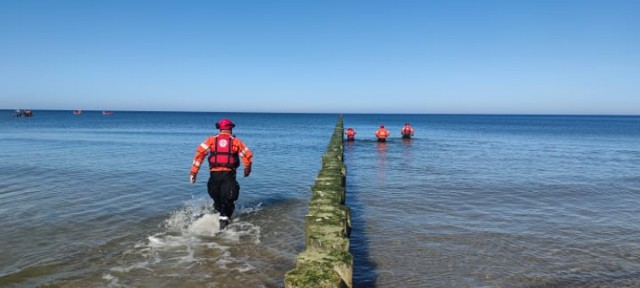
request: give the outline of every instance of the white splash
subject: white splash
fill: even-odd
[[[199,218],[189,225],[187,230],[189,234],[201,236],[207,236],[212,237],[220,232],[219,227],[219,214],[206,214]]]
[[[140,273],[165,274],[169,271],[177,271],[181,269],[186,269],[193,273],[202,267],[213,264],[223,270],[234,270],[243,273],[256,269],[244,256],[238,255],[233,246],[255,245],[260,243],[260,227],[241,218],[259,212],[262,208],[260,204],[250,207],[244,207],[237,209],[229,226],[220,232],[219,225],[219,214],[213,212],[211,200],[207,201],[192,201],[180,209],[173,212],[161,224],[158,233],[148,236],[122,255],[125,260],[109,270],[108,274],[104,275],[104,280],[109,282],[112,287],[120,284],[119,279],[123,274]]]

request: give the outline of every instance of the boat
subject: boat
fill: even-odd
[[[104,110],[103,112],[102,110],[102,115],[112,115],[113,113],[113,111]]]
[[[82,110],[78,110],[80,109],[76,110],[73,110],[73,114],[77,115],[81,115],[82,114]]]
[[[32,117],[33,115],[33,113],[31,109],[23,109],[25,110],[16,109],[15,114],[14,112],[14,117]]]

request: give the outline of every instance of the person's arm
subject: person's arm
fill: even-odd
[[[209,137],[197,147],[196,152],[193,159],[192,165],[190,171],[190,181],[192,184],[195,183],[197,174],[199,170],[204,159],[209,152],[209,149],[212,137]]]
[[[239,157],[243,163],[244,167],[244,177],[245,177],[249,176],[251,172],[253,155],[251,150],[240,140],[236,138],[235,138],[234,142],[235,142],[238,152]]]

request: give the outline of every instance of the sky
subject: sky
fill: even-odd
[[[339,0],[249,1],[77,0],[0,0],[0,109],[30,108],[34,109],[253,112],[529,114],[585,114],[640,115],[640,0],[430,1],[426,0],[352,1]]]

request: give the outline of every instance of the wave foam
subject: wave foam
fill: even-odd
[[[227,271],[233,270],[242,274],[257,269],[247,261],[246,256],[238,255],[238,251],[244,250],[243,246],[253,246],[259,244],[261,231],[258,226],[241,218],[261,210],[260,203],[252,207],[238,209],[237,215],[226,229],[219,231],[219,214],[212,211],[211,202],[207,203],[199,202],[188,203],[180,209],[171,213],[171,215],[160,224],[161,231],[140,241],[131,249],[124,252],[122,261],[110,269],[103,277],[112,286],[119,286],[121,277],[127,278],[131,274],[159,274],[174,273],[183,268],[186,274],[196,274],[200,277],[206,277],[212,270]]]

